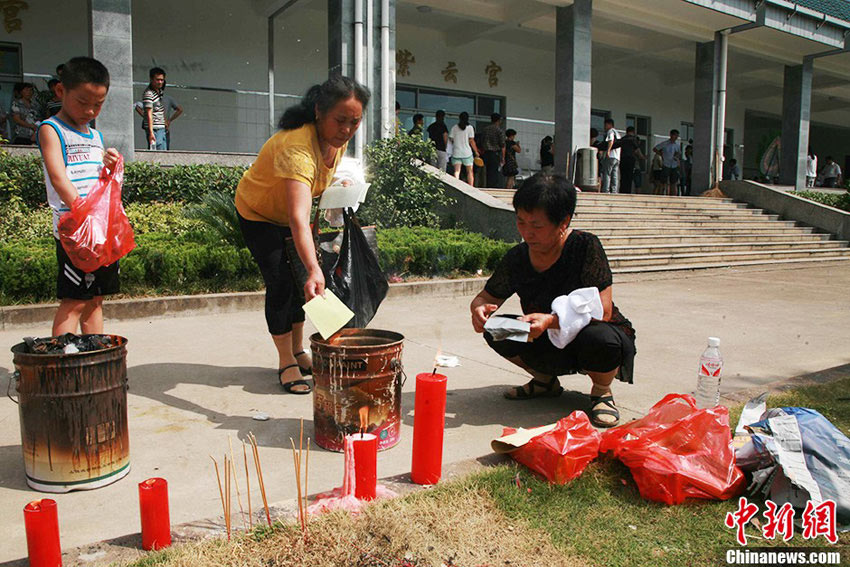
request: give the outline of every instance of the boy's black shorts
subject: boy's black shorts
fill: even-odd
[[[119,275],[119,261],[100,268],[94,272],[88,274],[74,266],[58,239],[55,239],[58,268],[57,281],[57,299],[90,300],[97,296],[116,294],[120,292]]]

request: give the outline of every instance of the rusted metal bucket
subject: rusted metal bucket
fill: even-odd
[[[371,329],[344,329],[325,341],[317,332],[311,338],[314,386],[314,418],[315,440],[319,446],[332,451],[343,451],[345,435],[360,431],[360,409],[368,406],[368,421],[366,432],[378,436],[378,450],[388,449],[399,442],[401,419],[402,359],[403,335],[390,331]]]
[[[57,493],[96,488],[110,484],[127,475],[130,469],[127,418],[126,338],[113,336],[117,346],[96,351],[67,354],[30,354],[24,342],[12,347],[19,407],[23,454],[27,484],[35,490]]]

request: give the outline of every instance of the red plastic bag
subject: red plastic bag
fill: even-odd
[[[135,248],[134,233],[125,213],[121,200],[124,167],[122,157],[109,173],[105,167],[101,170],[100,178],[85,198],[79,198],[74,201],[70,211],[61,216],[58,225],[59,238],[62,245],[75,267],[87,273],[93,272],[100,268],[114,263]]]
[[[717,499],[723,500],[738,496],[745,487],[744,475],[736,465],[727,408],[720,406],[709,409],[698,409],[692,395],[669,394],[651,408],[646,417],[611,429],[602,434],[601,452],[610,451],[630,469],[643,498],[668,504],[680,504],[687,498]]]
[[[520,448],[510,453],[512,458],[530,469],[539,473],[552,483],[563,484],[578,477],[592,460],[599,454],[600,436],[584,412],[576,411],[557,422],[555,429],[533,438]],[[514,433],[516,429],[504,427],[503,436]]]

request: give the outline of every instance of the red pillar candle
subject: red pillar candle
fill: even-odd
[[[143,550],[158,550],[171,545],[171,537],[167,480],[160,478],[152,478],[139,483],[139,493],[141,524],[142,544]]]
[[[55,500],[50,499],[44,499],[28,503],[23,509],[29,561],[31,567],[62,567],[57,508]]]
[[[435,484],[440,480],[441,474],[446,398],[447,379],[444,375],[433,373],[423,373],[416,376],[416,384],[411,479],[416,484],[430,485]]]
[[[355,498],[362,500],[372,500],[376,497],[377,475],[377,456],[378,440],[376,436],[371,434],[354,434],[350,436],[353,448],[355,475]]]

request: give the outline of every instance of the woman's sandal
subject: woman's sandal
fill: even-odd
[[[305,395],[312,392],[312,387],[305,379],[296,380],[287,382],[279,382],[284,391],[290,394],[301,395]],[[297,367],[297,363],[295,364],[291,364],[279,370],[278,375],[279,380],[283,373],[290,368]],[[298,386],[306,386],[308,389],[293,389]]]
[[[536,379],[531,380],[523,386],[517,386],[504,392],[504,398],[511,400],[525,400],[542,397],[558,397],[565,391],[558,381],[558,376],[553,376],[547,383]]]
[[[312,366],[305,368],[298,364],[299,370],[302,376],[308,376],[312,375]],[[303,350],[293,355],[296,359],[296,362],[299,356],[303,354],[307,354],[305,350]]]
[[[620,415],[614,403],[614,399],[611,394],[606,396],[590,396],[591,404],[590,420],[593,425],[597,427],[607,428],[615,426],[619,423]],[[616,418],[612,421],[606,421],[599,418],[603,415],[607,415]]]

